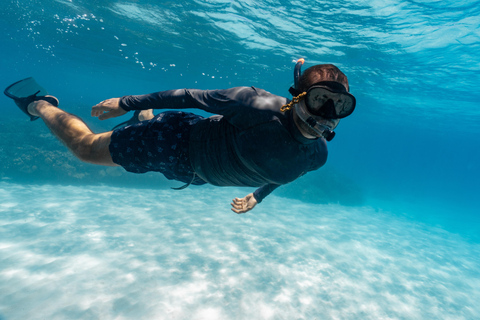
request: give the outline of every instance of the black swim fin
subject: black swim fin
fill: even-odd
[[[58,100],[53,97],[45,97],[49,94],[45,89],[38,84],[33,77],[30,77],[16,82],[7,87],[4,91],[4,94],[8,97],[14,100],[16,104],[23,112],[29,116],[31,121],[38,119],[38,117],[31,115],[28,111],[28,106],[31,102],[40,100],[44,100],[48,102],[57,107],[58,105]]]

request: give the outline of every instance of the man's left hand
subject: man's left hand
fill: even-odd
[[[258,203],[256,199],[254,197],[252,192],[245,197],[243,198],[237,198],[233,199],[231,204],[232,206],[232,211],[236,212],[238,214],[244,213],[253,209],[256,205]]]
[[[104,120],[116,117],[123,115],[128,112],[119,106],[120,98],[112,98],[103,101],[92,107],[91,116],[100,118],[98,120]]]

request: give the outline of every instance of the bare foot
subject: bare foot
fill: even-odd
[[[149,110],[144,110],[139,113],[138,117],[139,121],[150,120],[154,117],[153,113],[153,109],[147,109]]]
[[[39,116],[39,114],[37,111],[38,108],[44,106],[53,106],[50,102],[43,100],[38,100],[30,103],[27,108],[28,113],[32,115],[33,116]],[[57,102],[57,106],[59,103],[59,102],[57,98],[53,96],[49,95],[44,96],[47,97],[55,99]]]

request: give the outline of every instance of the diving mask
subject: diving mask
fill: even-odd
[[[323,81],[315,83],[309,87],[306,92],[298,90],[301,74],[301,68],[305,60],[302,58],[297,61],[294,71],[294,85],[289,90],[293,97],[291,101],[280,108],[280,111],[285,112],[295,106],[296,113],[302,122],[309,126],[317,135],[322,137],[329,141],[331,141],[335,135],[333,131],[338,124],[339,119],[347,117],[354,111],[356,103],[355,97],[348,92],[344,85],[336,81]]]
[[[354,111],[356,103],[354,96],[347,92],[346,88],[341,83],[334,81],[323,81],[313,84],[307,91],[304,99],[306,107],[311,114],[327,119],[339,119],[347,117]]]

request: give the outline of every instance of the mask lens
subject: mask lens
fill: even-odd
[[[305,100],[306,107],[312,114],[330,119],[344,118],[352,113],[355,107],[355,98],[351,95],[345,92],[333,92],[323,87],[312,87],[307,92]]]

